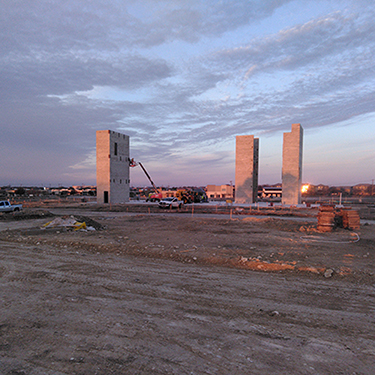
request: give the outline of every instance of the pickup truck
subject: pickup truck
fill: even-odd
[[[3,212],[6,213],[20,211],[22,210],[22,205],[18,204],[19,205],[13,205],[8,201],[0,201],[0,212],[3,213]]]
[[[182,201],[175,197],[169,197],[162,199],[159,203],[159,207],[162,208],[170,208],[168,209],[177,208],[182,208],[183,204],[184,204],[183,201]]]

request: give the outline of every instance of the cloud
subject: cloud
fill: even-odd
[[[168,77],[171,73],[171,69],[165,61],[148,59],[140,56],[126,56],[122,58],[102,60],[96,59],[83,60],[72,56],[45,56],[37,60],[31,57],[4,62],[0,62],[0,81],[4,83],[1,95],[3,99],[24,98],[45,95],[59,95],[90,90],[95,86],[115,86],[129,90],[149,84],[154,81]]]
[[[285,116],[280,114],[279,107],[286,115],[289,107],[293,116],[300,116],[301,111],[307,111],[307,118],[321,116],[325,106],[330,109],[329,114],[337,113],[337,121],[341,120],[343,113],[337,108],[343,105],[343,99],[351,107],[357,106],[361,102],[361,112],[372,112],[374,108],[369,100],[372,96],[371,82],[374,78],[374,66],[375,28],[372,21],[372,16],[345,16],[335,13],[323,18],[319,19],[281,31],[275,35],[251,41],[247,46],[221,51],[209,57],[206,64],[223,73],[230,74],[233,81],[243,72],[242,86],[250,92],[257,89],[257,97],[247,96],[239,102],[234,101],[233,108],[239,107],[250,109],[249,115],[262,123],[275,115],[283,121]],[[355,92],[356,96],[348,95],[348,92]],[[330,121],[324,121],[319,125],[326,125]],[[349,116],[359,114],[353,113],[347,111]]]
[[[235,134],[250,134],[271,136],[290,129],[290,123],[301,122],[305,128],[324,127],[364,114],[374,112],[375,39],[374,12],[371,2],[347,2],[347,9],[337,6],[337,11],[327,13],[323,9],[320,16],[299,22],[270,34],[265,28],[256,36],[254,30],[265,22],[272,22],[275,13],[293,7],[293,1],[184,1],[180,0],[150,1],[63,1],[37,1],[16,0],[11,2],[3,2],[0,17],[0,101],[2,137],[7,146],[0,150],[2,160],[9,158],[8,150],[19,149],[23,158],[36,154],[39,173],[51,176],[86,176],[93,183],[92,157],[95,146],[95,130],[107,129],[118,130],[130,135],[132,155],[143,160],[160,163],[158,170],[162,173],[164,161],[172,162],[172,171],[188,170],[192,163],[197,165],[197,175],[204,176],[206,167],[217,170],[224,164],[229,174]],[[30,180],[35,173],[28,162],[22,173]],[[12,175],[3,167],[0,171],[6,180]],[[212,155],[204,166],[200,155]],[[299,3],[308,10],[309,1]]]
[[[219,36],[228,31],[269,16],[278,8],[291,0],[277,1],[272,0],[256,1],[241,1],[235,2],[228,0],[217,2],[162,0],[145,0],[141,3],[136,1],[113,1],[93,0],[89,2],[76,0],[67,0],[63,2],[56,0],[42,0],[31,3],[27,0],[17,0],[2,3],[2,15],[0,19],[1,45],[4,54],[17,51],[23,54],[31,50],[52,52],[57,51],[78,51],[89,53],[99,53],[105,51],[118,51],[124,48],[149,47],[176,40],[195,42],[206,36]]]

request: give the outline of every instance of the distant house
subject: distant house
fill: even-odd
[[[14,197],[16,194],[16,189],[12,188],[8,189],[7,190],[7,195],[10,197]]]
[[[372,191],[372,185],[370,184],[360,184],[353,186],[352,191],[354,196],[355,195],[360,196],[371,195]]]

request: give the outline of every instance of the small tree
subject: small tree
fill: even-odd
[[[69,195],[76,195],[78,192],[72,187],[70,187],[69,190]]]
[[[20,187],[15,190],[15,194],[19,196],[24,195],[25,195],[26,192],[24,188],[22,187]]]

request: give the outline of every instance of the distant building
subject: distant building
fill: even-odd
[[[303,127],[299,124],[292,124],[292,131],[283,134],[283,151],[282,174],[282,203],[289,205],[301,204],[301,190],[302,168],[303,135]]]
[[[259,154],[259,138],[256,138],[252,135],[244,135],[242,136],[236,136],[236,153],[235,176],[235,202],[240,204],[247,203],[253,203],[257,201],[258,193],[258,176]]]
[[[374,191],[373,185],[371,184],[358,184],[352,187],[353,196],[354,195],[359,196],[365,196],[367,195],[372,196]]]
[[[258,190],[258,195],[259,197],[264,199],[267,198],[271,199],[280,198],[282,197],[282,187],[276,186],[278,187],[261,187],[263,188]]]
[[[129,185],[130,181],[129,166],[129,136],[109,130],[96,131],[96,145],[97,177],[97,203],[101,204],[106,203],[123,203],[129,201]]]
[[[87,186],[77,185],[73,185],[72,187],[76,192],[78,194],[84,196],[95,196],[96,194],[96,186]]]
[[[206,190],[207,197],[212,199],[217,198],[222,198],[233,199],[233,186],[228,184],[224,185],[207,185]]]

